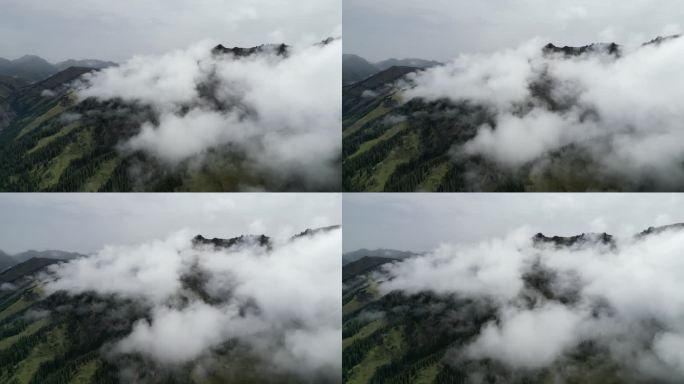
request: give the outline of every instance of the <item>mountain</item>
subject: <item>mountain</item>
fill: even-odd
[[[58,250],[50,250],[40,251],[30,250],[13,255],[14,259],[21,263],[29,260],[33,258],[40,259],[45,259],[66,261],[69,260],[82,257],[85,257],[85,255],[73,252],[69,252]]]
[[[560,247],[568,247],[572,246],[589,247],[599,245],[606,245],[615,246],[615,239],[610,235],[606,233],[590,233],[569,237],[562,237],[558,236],[548,237],[541,233],[539,233],[533,237],[533,242],[538,245],[547,244],[551,244]]]
[[[111,61],[107,61],[92,59],[82,59],[78,60],[70,59],[60,62],[56,63],[55,66],[58,71],[63,71],[71,67],[80,67],[96,69],[102,69],[115,66],[119,64]]]
[[[435,61],[416,58],[402,59],[397,59],[393,58],[381,61],[376,63],[372,63],[360,56],[353,54],[343,54],[343,85],[350,85],[364,80],[375,74],[379,73],[394,67],[409,67],[419,69],[423,69],[441,65],[442,63]]]
[[[148,150],[125,150],[125,143],[139,135],[145,124],[159,124],[160,112],[147,104],[113,98],[103,101],[94,97],[79,99],[75,85],[90,73],[115,63],[92,60],[72,60],[60,63],[56,67],[75,64],[88,66],[71,66],[48,77],[18,86],[2,86],[4,78],[0,78],[0,191],[25,192],[126,192],[137,191],[144,192],[235,191],[254,188],[266,190],[303,190],[316,189],[301,175],[276,177],[266,165],[255,171],[254,160],[246,160],[245,147],[228,143],[220,148],[211,147],[171,166],[163,158]],[[198,85],[198,101],[207,106],[212,106],[217,114],[235,110],[244,111],[243,119],[254,114],[252,107],[234,105],[234,100],[220,101],[216,79],[208,75],[206,79]],[[283,43],[245,48],[218,45],[212,49],[215,55],[231,55],[238,58],[272,52],[279,56],[287,56],[292,49]],[[334,182],[331,189],[339,189],[339,182]],[[335,39],[320,42],[321,46]]]
[[[57,72],[57,70],[55,66],[42,58],[34,55],[26,55],[22,57],[11,61],[3,61],[0,65],[0,75],[20,78],[30,82],[41,80]]]
[[[397,261],[397,259],[384,257],[365,256],[357,260],[343,263],[343,273],[342,277],[344,282],[361,274],[367,273],[372,271],[385,264]]]
[[[230,54],[239,57],[246,57],[257,54],[272,52],[279,56],[287,56],[291,48],[285,44],[266,44],[253,47],[245,48],[238,47],[228,48],[220,44],[212,49],[213,54]]]
[[[234,340],[212,347],[211,356],[204,356],[192,363],[166,365],[155,362],[139,353],[112,354],[112,345],[131,333],[136,326],[150,318],[151,308],[139,302],[110,295],[99,295],[92,292],[71,295],[61,291],[46,295],[39,275],[48,272],[51,265],[64,262],[55,259],[33,258],[0,273],[0,283],[10,283],[15,289],[0,290],[0,383],[46,383],[116,384],[126,382],[145,384],[214,384],[230,382],[250,384],[265,383],[281,384],[300,382],[285,372],[273,372],[270,363],[265,366],[258,363],[258,354]],[[180,277],[182,287],[174,305],[181,307],[192,300],[200,302],[203,308],[225,299],[233,287],[223,290],[207,286],[206,272],[195,265]],[[247,243],[271,247],[270,237],[263,235],[247,235],[224,239],[218,238],[211,239],[198,235],[192,241],[197,250],[207,247],[217,247],[227,251],[237,251]],[[256,302],[246,302],[240,312],[260,311]],[[311,379],[315,382],[335,384],[339,381]],[[326,231],[312,229],[311,237]]]
[[[391,249],[377,249],[373,250],[363,249],[358,250],[346,253],[343,254],[343,264],[348,264],[359,260],[365,257],[372,257],[387,258],[395,260],[399,260],[411,257],[417,256],[420,254],[408,251],[403,251]]]
[[[292,237],[293,240],[296,239],[304,237],[311,237],[315,236],[319,234],[326,233],[331,231],[336,230],[341,228],[341,226],[337,225],[333,226],[330,226],[312,229],[308,228],[302,232],[297,234]]]
[[[256,235],[246,235],[229,239],[223,239],[219,238],[207,239],[200,235],[199,235],[192,239],[195,246],[211,246],[215,248],[221,248],[226,249],[248,245],[258,244],[260,247],[269,248],[272,246],[271,239],[264,235],[254,236]]]
[[[38,251],[32,250],[10,255],[0,250],[0,271],[4,271],[11,267],[16,267],[21,264],[30,261],[31,259],[44,260],[64,261],[86,256],[78,253],[55,250]]]
[[[494,383],[535,384],[554,383],[623,384],[660,382],[626,374],[623,367],[611,359],[607,350],[589,340],[570,350],[556,363],[547,368],[530,368],[516,369],[495,360],[483,357],[471,357],[463,353],[464,346],[470,345],[485,327],[493,332],[492,324],[496,324],[502,316],[500,308],[487,299],[479,300],[448,293],[425,291],[410,293],[404,291],[380,292],[377,284],[392,278],[380,266],[403,261],[371,257],[365,257],[343,267],[343,382],[353,384],[380,383],[428,383],[432,384],[473,383]],[[560,303],[570,307],[587,305],[579,300],[579,289],[540,263],[534,263],[521,275],[523,288],[515,304],[533,306],[540,303]],[[573,236],[548,236],[540,233],[531,238],[541,254],[547,246],[577,250],[594,247],[601,250],[615,245],[614,237],[606,233],[586,233]],[[650,228],[636,235],[635,238],[684,228],[684,223],[662,227]],[[608,308],[596,308],[596,314],[611,310]]]
[[[358,55],[350,54],[343,54],[342,63],[343,72],[342,76],[343,80],[343,84],[350,84],[362,80],[379,71],[378,67]]]
[[[442,65],[444,64],[437,61],[431,60],[426,60],[417,58],[399,59],[392,58],[375,63],[375,67],[379,69],[380,71],[388,69],[392,67],[405,67],[424,68],[428,68]]]
[[[17,260],[3,251],[1,249],[0,251],[0,272],[5,270],[10,267],[17,264]]]
[[[567,57],[584,55],[590,53],[605,53],[619,57],[621,54],[621,47],[615,43],[596,43],[584,46],[576,47],[569,46],[559,47],[549,42],[543,49],[544,54],[562,54]]]
[[[589,149],[575,143],[552,148],[543,156],[522,164],[511,166],[483,149],[474,153],[465,147],[476,138],[489,143],[480,133],[482,127],[491,127],[495,132],[500,114],[486,102],[471,100],[405,98],[403,90],[410,81],[407,74],[425,70],[418,66],[393,66],[359,81],[343,85],[343,190],[349,192],[497,192],[644,191],[653,190],[653,182],[648,177],[635,181],[617,172],[610,175],[600,170],[604,168]],[[528,80],[529,97],[514,115],[520,118],[534,107],[561,117],[579,108],[572,97],[558,98],[554,90],[560,83],[549,76],[548,71],[541,71]],[[615,60],[625,60],[624,48],[614,43],[597,43],[578,47],[547,45],[539,48],[548,59],[573,59],[591,54],[605,54]],[[587,108],[579,119],[600,119],[595,109]],[[661,44],[677,36],[655,39],[647,44]],[[398,63],[391,60],[388,65]]]
[[[26,55],[22,57],[14,60],[9,60],[0,58],[0,76],[5,76],[13,78],[17,78],[30,83],[36,82],[44,79],[70,67],[82,67],[94,69],[100,69],[118,65],[115,62],[90,59],[75,60],[71,59],[54,64],[36,55]]]
[[[5,270],[0,275],[0,283],[10,283],[14,284],[18,280],[27,278],[35,274],[43,271],[47,266],[66,261],[52,258],[30,258],[30,259],[20,262]]]

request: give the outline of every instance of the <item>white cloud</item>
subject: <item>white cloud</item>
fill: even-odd
[[[576,345],[580,325],[588,315],[556,304],[549,304],[539,309],[527,311],[521,311],[514,309],[505,309],[501,316],[501,326],[491,323],[485,325],[477,339],[467,347],[467,354],[473,358],[490,357],[507,362],[516,367],[535,369],[542,368],[550,365],[568,349]]]
[[[445,246],[425,256],[396,263],[386,268],[388,275],[379,283],[382,294],[398,290],[410,294],[426,292],[480,300],[497,305],[497,321],[482,324],[477,337],[463,350],[472,358],[493,358],[516,368],[537,369],[548,367],[564,358],[565,354],[584,341],[593,341],[608,348],[614,360],[628,372],[644,375],[657,380],[676,381],[684,378],[684,357],[681,347],[684,336],[684,286],[680,274],[684,266],[680,251],[684,245],[684,230],[671,230],[641,238],[618,239],[615,247],[592,242],[579,246],[558,248],[554,246],[534,245],[531,239],[533,232],[527,229],[503,239],[493,240],[471,245]],[[533,267],[551,271],[550,298],[544,298],[523,283],[526,274],[531,273]],[[559,301],[557,297],[577,297],[572,300]],[[531,306],[525,297],[536,297]]]
[[[140,132],[121,146],[126,151],[144,151],[172,166],[189,159],[201,159],[210,150],[226,151],[236,157],[245,156],[246,169],[282,183],[301,182],[307,189],[331,190],[339,188],[341,140],[341,41],[337,40],[323,46],[316,45],[293,49],[287,57],[280,57],[270,50],[245,58],[237,59],[231,55],[212,55],[213,43],[203,42],[185,50],[179,50],[158,56],[137,56],[118,67],[109,68],[91,75],[79,91],[81,98],[93,97],[103,100],[116,98],[152,107],[159,121],[142,121]]]
[[[446,65],[415,74],[409,78],[410,86],[404,92],[407,98],[422,98],[428,100],[447,98],[457,102],[468,101],[489,107],[495,126],[483,125],[475,137],[458,149],[470,155],[479,154],[506,166],[516,168],[530,163],[544,169],[546,158],[553,152],[572,146],[585,152],[593,161],[592,170],[601,176],[621,180],[620,186],[625,189],[647,188],[660,190],[679,189],[684,185],[684,173],[681,143],[684,139],[681,123],[684,119],[683,88],[681,70],[684,66],[684,39],[675,39],[664,43],[631,49],[625,47],[621,58],[616,58],[605,53],[588,54],[577,58],[543,55],[540,40],[533,40],[517,48],[486,55],[465,55]],[[549,81],[550,90],[541,96],[529,85],[541,81]],[[552,108],[547,105],[549,101],[556,105]]]

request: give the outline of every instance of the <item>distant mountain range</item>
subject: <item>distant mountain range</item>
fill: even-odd
[[[0,272],[14,266],[25,262],[34,258],[39,259],[62,260],[64,261],[86,256],[79,253],[56,250],[49,250],[41,251],[31,250],[12,255],[0,250]]]
[[[0,76],[4,76],[21,79],[30,82],[34,82],[39,81],[66,69],[70,67],[81,67],[99,69],[118,65],[114,62],[90,59],[85,59],[79,60],[71,59],[56,63],[51,63],[41,57],[33,55],[26,55],[14,60],[0,58]]]
[[[392,67],[404,67],[427,68],[443,64],[436,61],[415,58],[403,59],[397,59],[393,58],[381,61],[376,63],[372,63],[360,56],[353,54],[343,54],[343,84],[351,84],[363,80],[374,74],[388,69]]]

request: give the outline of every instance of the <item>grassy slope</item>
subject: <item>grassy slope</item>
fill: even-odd
[[[94,139],[90,130],[83,130],[77,135],[75,140],[66,146],[59,156],[49,161],[47,165],[47,169],[40,173],[40,189],[46,189],[58,183],[64,172],[72,161],[80,158],[90,152],[94,143]]]
[[[100,360],[92,360],[81,366],[74,376],[70,379],[70,384],[92,384],[92,379],[100,364]]]
[[[61,129],[55,134],[44,137],[39,140],[35,147],[34,147],[28,151],[29,154],[33,153],[45,147],[59,138],[67,135],[73,131],[81,125],[77,122],[69,124]]]
[[[343,137],[347,137],[355,133],[362,128],[368,123],[387,114],[390,111],[381,103],[377,107],[357,121],[355,122],[348,128],[343,131]]]
[[[347,383],[352,384],[359,384],[368,383],[378,367],[388,364],[395,358],[400,357],[406,347],[403,341],[403,333],[401,329],[393,327],[390,331],[383,335],[381,343],[373,347],[364,358],[361,363],[352,369]]]
[[[22,338],[30,336],[34,334],[47,325],[50,322],[46,319],[42,319],[32,323],[25,328],[22,332],[16,335],[5,338],[0,340],[0,351],[9,348]]]
[[[382,142],[390,139],[405,130],[407,127],[406,123],[401,123],[392,127],[386,131],[380,136],[374,139],[364,142],[355,153],[347,158],[352,159],[366,152],[374,146]]]
[[[63,326],[59,326],[50,331],[47,341],[36,346],[31,352],[28,357],[18,364],[15,376],[21,384],[27,384],[32,380],[33,376],[42,363],[52,360],[66,350],[67,342],[65,335],[65,330]]]
[[[96,192],[100,190],[107,182],[110,178],[120,163],[120,160],[117,158],[113,158],[102,163],[93,175],[83,184],[82,191],[87,192]]]
[[[354,335],[343,340],[342,348],[345,349],[351,345],[355,341],[366,338],[372,334],[376,331],[386,326],[387,322],[383,319],[379,319],[367,324],[363,327]]]
[[[384,191],[386,182],[399,165],[409,162],[415,156],[419,155],[420,151],[420,139],[417,133],[411,132],[404,137],[400,146],[392,149],[387,157],[375,166],[369,179],[366,184],[369,192],[379,192]]]
[[[58,103],[42,115],[32,120],[29,124],[22,128],[16,139],[19,139],[26,134],[32,131],[40,126],[44,123],[64,112],[66,109],[62,104]]]

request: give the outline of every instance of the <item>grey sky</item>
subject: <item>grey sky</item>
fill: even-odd
[[[363,248],[388,248],[417,251],[428,251],[443,243],[473,242],[503,236],[516,229],[526,226],[549,235],[575,235],[585,232],[608,232],[617,236],[630,236],[651,226],[664,225],[684,221],[684,196],[680,194],[471,194],[345,194],[343,201],[344,227],[343,235],[345,252]]]
[[[251,46],[272,42],[276,43],[285,42],[293,44],[318,41],[334,34],[340,35],[341,17],[341,0],[79,0],[0,0],[0,57],[11,59],[27,54],[36,54],[52,61],[58,61],[70,58],[91,58],[122,61],[134,54],[147,53],[159,53],[187,46],[201,39],[216,40],[230,46]]]
[[[346,53],[355,53],[374,61],[395,57],[416,57],[446,61],[462,53],[488,52],[517,45],[521,42],[537,37],[563,45],[581,45],[598,41],[614,41],[626,44],[637,44],[647,41],[660,34],[672,34],[680,31],[679,25],[684,19],[684,8],[679,0],[554,0],[380,0],[344,0],[344,49]]]
[[[0,194],[0,249],[12,253],[33,249],[57,249],[87,253],[98,250],[105,244],[127,245],[155,239],[161,239],[176,231],[187,229],[194,235],[199,234],[209,237],[232,237],[244,234],[265,234],[275,237],[288,237],[307,228],[341,224],[341,200],[339,194],[176,194]]]

